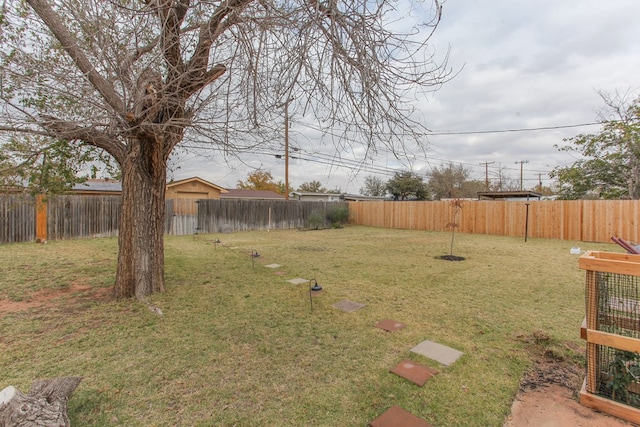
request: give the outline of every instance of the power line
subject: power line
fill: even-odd
[[[568,125],[550,126],[546,127],[526,128],[521,128],[497,130],[473,131],[453,131],[455,132],[441,131],[430,132],[424,135],[427,136],[435,136],[458,135],[471,135],[478,134],[501,133],[527,132],[536,131],[555,130],[569,128],[573,128],[590,126],[597,125],[602,125],[602,123],[596,122],[591,123],[587,123]]]

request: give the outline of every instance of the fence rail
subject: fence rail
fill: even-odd
[[[610,237],[616,235],[635,242],[640,241],[640,200],[620,200],[610,201],[590,200],[568,201],[479,201],[461,201],[461,209],[454,222],[452,202],[448,201],[404,202],[349,202],[350,224],[394,228],[445,231],[451,230],[449,224],[453,222],[457,224],[456,230],[465,233],[511,236],[525,236],[526,227],[527,237],[596,242],[610,242]]]

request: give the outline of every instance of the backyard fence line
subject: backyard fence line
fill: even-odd
[[[7,195],[5,196],[0,196],[0,243],[13,243],[31,241],[35,240],[36,222],[35,198],[25,195]]]
[[[65,195],[46,197],[40,196],[13,195],[0,197],[0,243],[30,242],[36,240],[55,240],[117,236],[121,206],[121,196],[99,196]],[[253,200],[217,200],[167,199],[166,203],[165,234],[182,235],[253,230],[284,229],[305,227],[307,219],[316,210],[324,219],[329,209],[346,204],[339,202],[316,202]],[[318,225],[330,226],[325,218],[325,223]]]
[[[640,200],[628,200],[523,201],[460,201],[461,208],[454,221],[452,201],[359,202],[349,202],[350,224],[392,228],[437,231],[451,231],[450,223],[456,223],[456,232],[524,237],[526,230],[527,237],[592,242],[610,242],[611,236],[619,236],[635,242],[640,242]]]
[[[640,200],[615,200],[608,201],[580,200],[576,201],[460,201],[462,207],[454,221],[451,201],[371,202],[348,202],[350,224],[382,227],[436,231],[450,231],[450,223],[457,222],[456,232],[523,237],[526,229],[527,237],[596,242],[610,242],[611,236],[620,236],[629,241],[640,242]],[[67,195],[36,199],[25,195],[0,195],[0,243],[30,242],[38,238],[51,240],[117,236],[121,201],[120,196],[93,196]],[[210,200],[170,199],[166,202],[165,234],[179,235],[256,230],[302,228],[313,211],[319,211],[324,219],[329,208],[338,206],[341,202],[319,202],[243,200]],[[40,237],[35,231],[44,228],[46,234]],[[46,218],[46,227],[42,227],[41,221]]]

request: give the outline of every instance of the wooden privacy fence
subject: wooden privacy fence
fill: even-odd
[[[247,200],[209,200],[199,200],[197,224],[199,229],[203,232],[208,233],[253,230],[288,229],[305,227],[307,219],[315,211],[319,212],[325,221],[325,226],[329,225],[326,221],[326,215],[329,210],[343,205],[343,202],[301,201],[293,201],[277,200],[269,201]]]
[[[121,196],[93,196],[67,195],[44,198],[43,196],[34,197],[22,195],[11,196],[0,196],[0,243],[28,242],[36,240],[56,240],[82,238],[117,236],[121,206]],[[322,218],[326,218],[328,210],[345,204],[334,202],[268,201],[250,200],[213,200],[169,199],[166,203],[165,234],[181,235],[252,230],[305,227],[308,218],[314,211],[318,211]]]
[[[35,240],[36,223],[35,218],[35,200],[32,196],[18,195],[8,195],[6,196],[0,196],[0,243],[11,243],[31,241]]]
[[[640,200],[627,200],[531,201],[526,202],[514,201],[460,201],[462,208],[458,214],[456,231],[467,233],[525,237],[525,226],[528,237],[597,242],[610,242],[610,237],[616,235],[635,242],[640,242]],[[350,224],[394,228],[439,231],[451,231],[449,225],[453,220],[453,209],[451,201],[413,201],[409,202],[349,202]]]

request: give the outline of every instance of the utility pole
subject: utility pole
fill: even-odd
[[[289,200],[289,123],[288,106],[290,102],[295,99],[291,96],[290,98],[277,106],[278,108],[284,106],[284,117],[285,132],[284,134],[285,152],[285,200]]]
[[[542,173],[538,173],[539,182],[538,185],[538,191],[542,191],[542,181],[541,179]]]
[[[523,164],[528,163],[528,160],[520,160],[522,161],[517,161],[514,163],[518,164],[519,162],[520,166],[520,191],[524,190],[523,189]]]
[[[491,162],[481,162],[480,165],[485,165],[485,191],[488,191],[489,189],[488,169],[488,165],[491,164],[496,163],[493,161]]]

